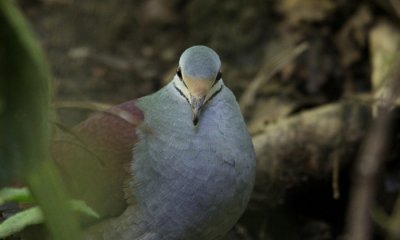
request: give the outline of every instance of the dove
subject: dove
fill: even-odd
[[[108,111],[96,113],[72,129],[72,134],[54,143],[53,155],[65,183],[73,196],[82,199],[99,213],[101,219],[85,229],[85,239],[98,240],[214,240],[222,239],[240,218],[248,203],[254,185],[256,163],[253,145],[244,120],[235,97],[222,79],[220,58],[215,51],[206,46],[198,45],[186,49],[180,57],[176,73],[168,84],[153,94],[111,107]]]

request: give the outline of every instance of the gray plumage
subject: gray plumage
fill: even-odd
[[[184,74],[203,79],[215,78],[219,70],[220,70],[221,64],[219,57],[213,50],[205,46],[196,46],[189,48],[183,52],[180,58],[179,65],[182,69]]]
[[[246,208],[254,184],[255,172],[255,156],[252,143],[238,105],[232,92],[219,80],[214,96],[203,107],[198,124],[194,125],[192,121],[192,108],[177,86],[182,80],[176,76],[169,84],[154,94],[139,99],[136,104],[144,113],[144,124],[136,129],[139,139],[133,150],[133,160],[130,168],[132,177],[128,182],[126,193],[130,205],[121,216],[104,222],[91,229],[87,235],[92,239],[130,239],[153,240],[208,240],[221,239],[233,226]],[[187,75],[212,81],[218,73],[220,66],[218,55],[212,50],[203,46],[197,46],[184,52],[180,60],[180,68]]]

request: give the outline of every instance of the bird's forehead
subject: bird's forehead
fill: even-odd
[[[211,49],[205,46],[194,46],[184,51],[180,58],[179,65],[181,68],[183,74],[194,79],[210,79],[214,78],[220,69],[221,63],[219,57],[217,53]]]

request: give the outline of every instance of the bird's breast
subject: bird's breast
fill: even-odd
[[[162,121],[154,117],[154,121],[147,120],[148,127],[155,129],[149,134],[139,132],[140,140],[135,147],[134,154],[134,162],[132,166],[134,179],[131,184],[146,227],[170,237],[165,239],[212,239],[222,232],[226,232],[237,220],[243,211],[249,198],[254,178],[254,158],[250,140],[246,134],[241,134],[245,126],[241,126],[232,134],[221,128],[221,121],[216,114],[210,110],[204,113],[197,129],[183,117],[179,118],[175,117],[173,121],[169,121],[168,116]],[[150,117],[145,115],[145,120]]]

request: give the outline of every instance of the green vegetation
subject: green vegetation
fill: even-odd
[[[12,0],[1,0],[0,5],[0,131],[0,186],[8,185],[19,180],[27,184],[32,194],[33,198],[40,208],[46,221],[46,225],[53,239],[80,239],[78,225],[68,204],[66,194],[62,187],[60,178],[49,159],[48,149],[49,149],[50,123],[49,119],[52,114],[49,110],[50,90],[50,76],[47,64],[39,45],[33,36],[20,12]]]

